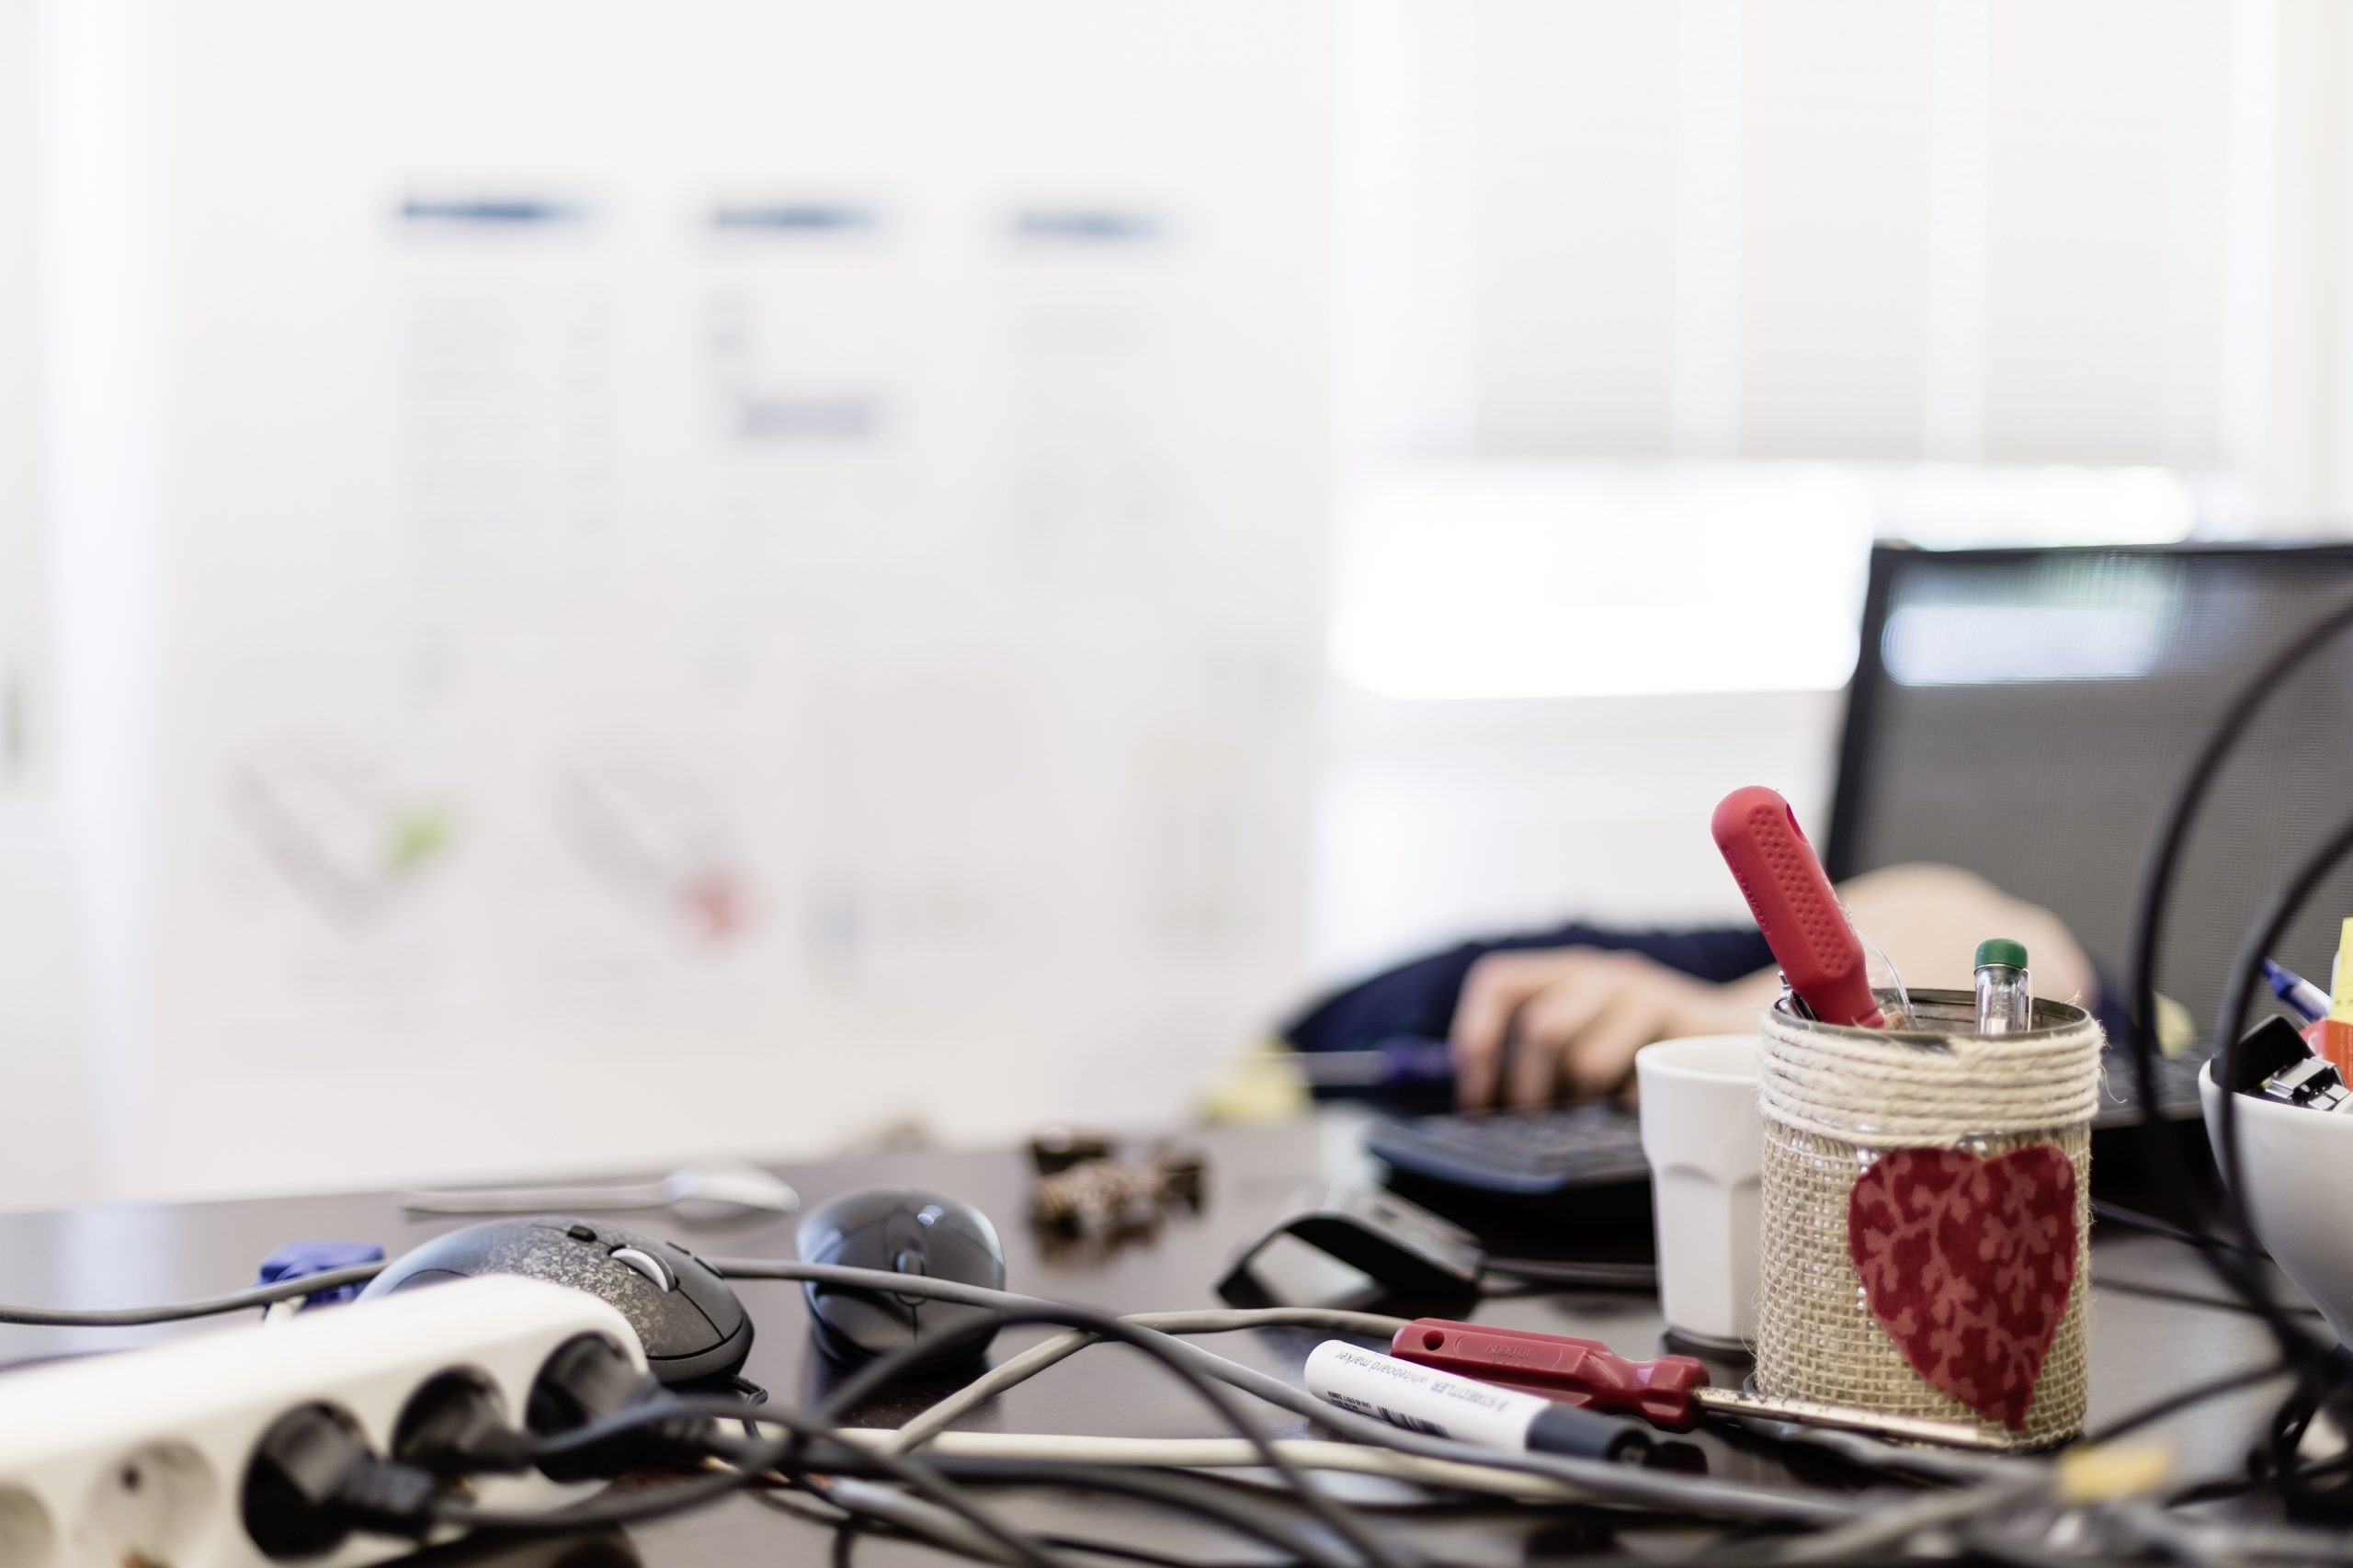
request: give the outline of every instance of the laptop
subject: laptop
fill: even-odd
[[[2129,925],[2146,843],[2191,750],[2246,673],[2296,629],[2353,594],[2353,544],[2115,546],[1931,551],[1889,542],[1874,548],[1824,859],[1834,881],[1909,860],[1958,864],[2064,918],[2112,987],[2125,983]],[[2267,894],[2344,809],[2346,738],[2353,733],[2353,642],[2316,660],[2270,698],[2195,824],[2159,955],[2157,988],[2187,1009],[2197,1030],[2193,1050],[2161,1065],[2158,1114],[2176,1123],[2199,1118],[2196,1074],[2207,1052],[2231,957]],[[1610,1102],[1535,1111],[1390,1118],[1370,1128],[1367,1147],[1409,1182],[1536,1199],[1646,1181],[1634,1114]],[[2325,882],[2273,957],[2325,985],[2344,915],[2353,913],[2353,869]],[[2133,1075],[2118,1042],[2111,1043],[2102,1109],[2095,1123],[2094,1165],[2141,1120]]]

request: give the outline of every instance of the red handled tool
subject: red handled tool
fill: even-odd
[[[1786,800],[1769,788],[1751,786],[1734,790],[1718,804],[1711,818],[1711,833],[1790,988],[1820,1022],[1878,1028],[1887,1025],[1870,987],[1863,946]]]
[[[1599,1341],[1424,1317],[1403,1326],[1393,1336],[1390,1352],[1398,1358],[1602,1412],[1632,1415],[1665,1431],[1688,1431],[1699,1422],[1692,1392],[1709,1383],[1709,1369],[1694,1358],[1672,1355],[1638,1362],[1616,1355]]]
[[[1711,1385],[1706,1366],[1692,1357],[1669,1355],[1644,1361],[1618,1356],[1599,1341],[1425,1317],[1400,1327],[1392,1339],[1392,1357],[1468,1379],[1533,1393],[1575,1407],[1633,1416],[1665,1431],[1692,1430],[1703,1414],[1805,1424],[1961,1448],[2003,1450],[2009,1442],[1969,1421],[1903,1416],[1808,1401],[1769,1399]]]

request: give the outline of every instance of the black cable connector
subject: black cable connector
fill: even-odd
[[[392,1460],[446,1481],[486,1473],[517,1473],[536,1467],[550,1479],[567,1483],[613,1478],[628,1471],[725,1457],[724,1445],[707,1412],[664,1412],[678,1401],[615,1344],[590,1334],[565,1342],[545,1360],[529,1393],[522,1428],[514,1425],[495,1387],[477,1371],[453,1369],[430,1380],[411,1397],[395,1425]]]
[[[515,1429],[497,1390],[479,1373],[451,1370],[431,1379],[410,1398],[395,1426],[391,1456],[397,1461],[448,1480],[484,1472],[515,1473],[530,1467],[536,1444],[530,1435]]]
[[[395,1425],[392,1459],[377,1455],[353,1418],[330,1404],[311,1403],[288,1411],[264,1432],[248,1460],[242,1491],[243,1521],[253,1542],[272,1560],[293,1561],[328,1554],[357,1531],[422,1539],[439,1524],[471,1522],[451,1513],[450,1486],[476,1474],[539,1470],[562,1483],[603,1480],[631,1471],[731,1457],[710,1406],[686,1407],[618,1346],[597,1335],[581,1335],[561,1346],[544,1363],[529,1396],[524,1430],[513,1426],[495,1386],[477,1371],[452,1369],[429,1380],[411,1397]]]
[[[581,1335],[560,1346],[546,1361],[533,1385],[525,1413],[529,1434],[511,1434],[548,1478],[565,1483],[607,1478],[636,1469],[704,1460],[712,1454],[710,1424],[703,1416],[680,1415],[674,1422],[652,1419],[578,1446],[563,1441],[567,1436],[638,1407],[671,1400],[654,1375],[639,1369],[620,1347],[598,1335]]]
[[[309,1403],[285,1414],[265,1431],[249,1458],[242,1489],[242,1515],[248,1535],[264,1553],[278,1561],[313,1557],[332,1551],[356,1530],[420,1538],[431,1528],[438,1479],[426,1471],[375,1455],[351,1417],[328,1404]]]

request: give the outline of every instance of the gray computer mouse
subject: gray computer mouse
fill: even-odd
[[[668,1385],[734,1375],[745,1363],[754,1337],[751,1321],[732,1289],[716,1273],[684,1249],[620,1226],[569,1217],[538,1216],[492,1221],[455,1230],[428,1241],[391,1263],[362,1292],[362,1300],[441,1281],[489,1274],[509,1274],[546,1279],[593,1293],[620,1311],[638,1335],[652,1369]]]
[[[843,1193],[807,1212],[798,1231],[801,1260],[947,1279],[1002,1290],[1006,1277],[1003,1249],[994,1226],[976,1208],[944,1194],[909,1187],[871,1187]],[[804,1287],[817,1344],[835,1361],[851,1365],[899,1348],[919,1337],[939,1336],[938,1349],[916,1364],[926,1368],[971,1359],[985,1350],[995,1334],[995,1318],[984,1308],[912,1296],[887,1295],[811,1281]]]

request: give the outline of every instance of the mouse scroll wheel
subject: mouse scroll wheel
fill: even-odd
[[[665,1261],[642,1248],[626,1246],[616,1249],[610,1256],[616,1260],[649,1279],[659,1290],[666,1293],[676,1289],[677,1281],[675,1272]]]
[[[893,1255],[892,1262],[893,1271],[900,1274],[921,1277],[927,1276],[927,1269],[923,1253],[916,1248],[903,1248]],[[921,1309],[926,1299],[919,1296],[899,1295],[895,1299],[910,1311],[911,1315]],[[920,1324],[915,1324],[916,1330],[920,1333]]]

